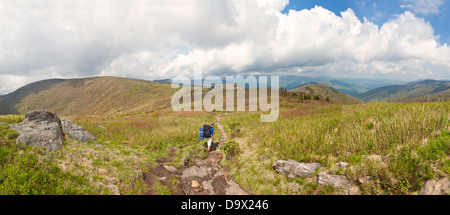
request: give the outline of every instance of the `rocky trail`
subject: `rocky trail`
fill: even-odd
[[[159,183],[170,188],[171,194],[176,195],[248,195],[227,173],[227,169],[221,166],[222,154],[219,150],[221,144],[227,141],[228,137],[226,132],[222,124],[220,124],[220,117],[216,116],[215,122],[222,135],[218,142],[218,147],[214,147],[213,151],[209,152],[205,159],[198,159],[194,160],[193,165],[187,167],[179,168],[166,164],[171,162],[176,155],[175,149],[170,149],[168,158],[162,158],[157,160],[158,165],[145,174],[144,172],[144,180],[149,187],[153,187],[155,183]],[[156,191],[152,191],[146,194],[154,195],[158,194]]]

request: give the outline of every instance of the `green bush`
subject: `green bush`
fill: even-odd
[[[230,159],[239,153],[239,144],[234,141],[227,141],[222,145],[221,149],[225,154],[227,159]]]

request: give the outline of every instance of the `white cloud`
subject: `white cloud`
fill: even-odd
[[[411,9],[414,13],[419,14],[427,15],[430,14],[437,14],[440,12],[440,8],[443,4],[445,0],[404,0],[405,4],[401,4],[401,8],[404,8]]]
[[[360,68],[374,73],[395,75],[416,71],[419,67],[422,71],[427,64],[443,65],[450,69],[450,48],[446,45],[439,45],[434,35],[432,27],[422,19],[409,12],[403,14],[379,27],[368,21],[360,22],[352,10],[345,11],[339,16],[321,7],[316,7],[310,10],[292,11],[287,15],[277,14],[276,34],[269,38],[264,43],[244,42],[219,49],[196,49],[189,53],[180,55],[171,63],[161,69],[167,71],[177,71],[173,74],[188,73],[195,67],[201,66],[208,71],[230,71],[238,73],[262,70],[268,72],[274,71],[278,68],[304,67],[313,72],[334,71],[338,70],[335,65],[342,65],[344,61],[346,67],[339,70],[347,70],[346,74],[350,72],[364,74]],[[436,72],[445,75],[446,70]]]
[[[204,72],[217,75],[234,73],[247,74],[275,73],[280,74],[314,74],[357,77],[365,77],[370,73],[374,78],[388,74],[392,77],[419,77],[419,73],[434,78],[447,78],[450,67],[450,48],[445,44],[439,44],[430,24],[410,12],[406,12],[380,26],[366,20],[361,22],[350,8],[338,16],[326,9],[318,6],[309,10],[290,10],[287,15],[280,12],[287,5],[287,1],[239,0],[226,1],[216,0],[203,1],[199,0],[104,0],[96,1],[78,0],[56,1],[49,0],[33,1],[2,1],[0,13],[0,94],[11,91],[29,82],[52,77],[78,77],[108,75],[152,79],[169,78],[181,74],[190,75],[195,67],[202,67]]]

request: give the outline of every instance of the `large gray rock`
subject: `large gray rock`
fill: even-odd
[[[184,170],[181,177],[184,178],[195,177],[199,177],[201,178],[207,176],[208,174],[207,168],[204,166],[199,167],[197,166],[193,166]]]
[[[360,195],[361,193],[359,187],[353,183],[344,176],[336,175],[331,175],[324,172],[320,172],[318,176],[318,182],[320,185],[327,186],[331,185],[333,187],[339,188],[343,190],[345,194],[352,195]]]
[[[61,149],[63,144],[64,138],[59,117],[55,114],[47,111],[33,111],[27,113],[23,122],[19,124],[10,124],[10,127],[16,130],[20,134],[17,140],[18,143],[34,146],[44,147],[48,151],[53,151]]]
[[[68,119],[64,118],[61,118],[62,130],[66,133],[67,133],[73,138],[87,144],[92,140],[92,141],[97,140],[96,137],[95,137],[83,128],[81,126],[77,125],[72,121]]]
[[[422,187],[420,191],[420,194],[423,195],[443,195],[450,194],[450,182],[448,178],[442,178],[438,180],[428,180]]]
[[[292,160],[278,160],[273,164],[273,168],[279,173],[280,173],[292,178],[295,177],[310,177],[314,174],[316,170],[320,165],[319,163],[300,163],[296,161]]]

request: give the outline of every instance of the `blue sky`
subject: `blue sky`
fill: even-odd
[[[423,18],[433,26],[436,35],[440,36],[438,41],[443,44],[444,43],[450,44],[450,4],[449,0],[383,0],[302,0],[290,0],[289,3],[283,11],[283,13],[287,13],[290,9],[294,10],[311,9],[316,5],[321,6],[333,12],[337,15],[340,15],[340,12],[344,11],[350,8],[355,12],[357,17],[363,22],[364,18],[380,26],[390,19],[392,19],[408,10],[414,13],[418,17]],[[433,7],[437,7],[439,10],[433,10]],[[429,4],[438,4],[435,6]],[[431,8],[424,7],[426,5]]]

